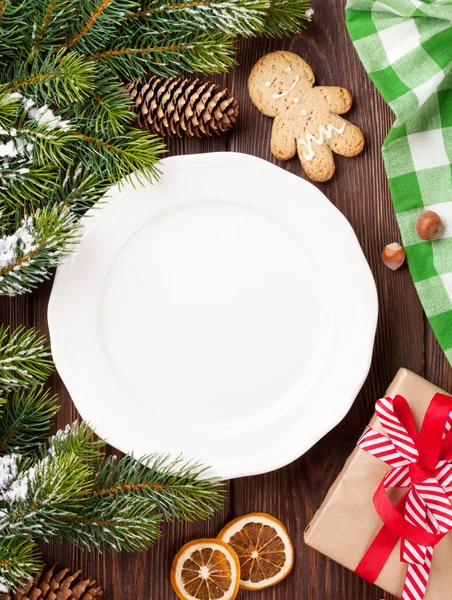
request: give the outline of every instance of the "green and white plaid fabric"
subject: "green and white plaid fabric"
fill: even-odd
[[[383,156],[395,209],[412,277],[429,320],[440,344],[452,365],[452,0],[441,0],[434,2],[418,0],[347,0],[346,21],[350,35],[367,72],[397,117],[383,147]],[[431,242],[420,241],[415,232],[416,217],[427,208],[433,210],[441,216],[446,228],[443,239]]]

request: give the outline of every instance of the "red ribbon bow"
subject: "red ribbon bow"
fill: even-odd
[[[408,567],[401,599],[406,600],[422,600],[425,595],[430,571],[434,547],[452,528],[452,408],[452,397],[442,394],[435,394],[425,416],[419,435],[407,401],[401,396],[390,397],[378,400],[376,404],[376,414],[388,437],[368,427],[358,442],[359,447],[393,467],[385,475],[373,498],[374,505],[384,525],[362,559],[355,572],[371,582],[375,581],[397,542],[401,537],[401,561],[406,562]],[[395,487],[408,488],[408,492],[395,508],[387,496],[386,489]]]

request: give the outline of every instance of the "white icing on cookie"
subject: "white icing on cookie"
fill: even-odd
[[[308,152],[304,152],[303,156],[306,161],[311,161],[314,157],[316,153],[315,152],[312,145],[314,143],[319,146],[325,142],[324,137],[331,140],[333,133],[333,131],[340,135],[344,132],[346,124],[345,121],[340,128],[335,127],[333,124],[329,124],[326,128],[322,125],[320,125],[319,130],[319,137],[317,138],[311,133],[306,134],[306,139],[300,138],[298,139],[298,143],[305,147]]]
[[[295,87],[297,85],[300,78],[299,75],[296,75],[295,79],[291,86],[290,85],[289,89],[284,92],[277,94],[279,93],[274,93],[273,96],[274,99],[279,99],[285,96],[291,92]]]
[[[300,112],[300,114],[304,116],[308,114],[308,111],[305,109],[301,109]]]
[[[294,97],[293,100],[294,103],[299,103],[300,101],[301,100],[297,97]]]
[[[292,68],[289,66],[285,68],[285,72],[291,72]]]
[[[264,85],[266,86],[264,87],[270,87],[271,85],[271,81],[266,81]]]

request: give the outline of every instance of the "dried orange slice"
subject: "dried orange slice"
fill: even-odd
[[[294,552],[292,542],[284,525],[278,520],[270,515],[263,513],[252,513],[233,520],[221,530],[218,538],[230,545],[234,549],[238,556],[240,564],[240,588],[252,590],[259,590],[277,584],[288,575],[294,564]]]
[[[240,570],[238,557],[233,549],[225,543],[217,539],[199,539],[188,543],[182,547],[174,559],[171,572],[171,581],[174,591],[181,600],[232,600],[236,597],[239,587]]]

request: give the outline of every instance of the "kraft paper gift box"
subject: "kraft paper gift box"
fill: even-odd
[[[383,477],[390,467],[377,458],[359,448],[355,448],[313,519],[305,532],[305,540],[306,544],[351,570],[355,570],[383,524],[374,507],[373,496]],[[384,396],[403,395],[408,402],[419,430],[432,397],[438,392],[447,393],[406,369],[400,369]],[[425,600],[446,600],[452,598],[452,531],[434,548],[433,561]],[[402,591],[407,565],[400,561],[400,540],[374,583],[387,592],[400,597]],[[383,429],[374,414],[370,426],[383,434]],[[390,490],[394,495],[394,502],[403,495],[403,490]]]

